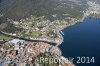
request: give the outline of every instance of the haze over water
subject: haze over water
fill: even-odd
[[[86,18],[88,19],[85,19],[83,23],[79,23],[73,26],[67,28],[63,30],[63,31],[65,35],[62,37],[64,37],[64,41],[60,46],[62,52],[65,57],[70,57],[74,58],[74,64],[77,66],[100,66],[100,19],[92,19]],[[90,60],[92,56],[93,57],[95,58],[95,63],[91,63],[87,64],[85,63],[77,64],[78,58],[77,59],[78,55],[80,57],[90,57]]]

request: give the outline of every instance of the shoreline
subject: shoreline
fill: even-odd
[[[63,33],[63,30],[67,28],[77,24],[78,23],[80,23],[84,21],[85,19],[85,17],[82,18],[82,19],[75,21],[75,23],[71,25],[65,26],[62,28],[61,27],[59,31],[58,29],[58,31],[60,35],[63,39],[61,43],[61,44],[58,45],[57,47],[58,47],[61,53],[62,53],[61,48],[60,50],[59,45],[61,45],[63,43],[64,39],[63,36],[65,36],[61,34],[61,30]],[[73,65],[73,61],[72,63],[69,59],[68,62],[71,62],[69,63],[73,66],[77,66],[74,64]],[[68,59],[68,58],[67,58],[62,55],[61,55],[64,59]]]
[[[83,20],[85,20],[85,18],[84,19],[83,18],[79,20],[76,20],[73,24],[68,24],[69,25],[63,26],[61,28],[59,28],[59,30],[57,30],[57,34],[58,34],[60,40],[61,39],[59,42],[59,43],[57,43],[55,42],[56,46],[53,47],[57,47],[61,53],[61,57],[63,57],[64,59],[69,59],[67,58],[62,55],[62,52],[60,48],[59,45],[61,45],[64,40],[64,37],[63,37],[64,35],[62,35],[61,30],[63,32],[63,30],[67,28],[77,24],[77,23],[82,23],[83,22]],[[68,60],[70,62],[69,64],[70,64],[71,66],[76,66],[73,64],[73,62],[70,61],[70,60]],[[3,34],[9,35],[8,33],[3,32]],[[16,38],[22,38],[17,36],[15,36]],[[39,40],[37,41],[38,43],[39,41],[44,41],[44,40]],[[52,41],[49,41],[51,45]],[[45,40],[46,42],[48,42],[47,40]],[[13,35],[10,35],[10,36],[13,36]],[[32,39],[29,39],[29,40],[32,40]],[[0,31],[1,33],[2,31]],[[26,38],[23,38],[26,39]],[[35,40],[33,39],[33,40]],[[28,38],[27,38],[28,39]]]
[[[66,45],[66,42],[62,44],[65,44],[63,47],[61,47],[62,49],[65,52],[65,55],[66,57],[65,58],[68,58],[66,51],[63,48],[66,48],[67,45]],[[91,19],[91,18],[86,18],[86,22],[92,23],[88,21],[94,19],[94,20],[98,20],[98,19],[94,18]],[[80,24],[80,22],[77,22],[76,24]],[[84,21],[85,19],[83,21],[82,23],[85,23],[85,21]],[[71,55],[71,52],[69,56]],[[72,56],[77,57],[73,55]],[[76,29],[74,29],[75,31]],[[64,31],[66,33],[66,31]],[[98,22],[98,21],[95,21]],[[77,65],[76,63],[75,64]],[[67,28],[66,29],[67,30]],[[65,41],[67,41],[65,40]],[[78,48],[78,49],[80,49]],[[93,21],[94,22],[94,21]],[[79,27],[79,26],[78,26]],[[64,28],[65,29],[65,28]],[[73,30],[73,29],[72,29]],[[72,31],[71,31],[72,32]],[[71,45],[70,46],[71,46]],[[67,49],[68,50],[68,49]],[[69,52],[69,51],[68,51]]]
[[[68,27],[72,26],[80,22],[81,21],[83,20],[77,20],[72,24],[65,25],[60,28],[59,27],[59,31],[58,29],[57,32],[59,39],[57,44],[57,41],[55,42],[50,41],[49,40],[49,44],[53,43],[56,44],[54,47],[57,47],[61,53],[61,57],[63,57],[65,59],[69,59],[67,58],[66,58],[62,55],[62,52],[60,48],[59,49],[59,45],[61,45],[64,40],[63,35],[62,36],[61,31]],[[45,40],[36,40],[38,39],[34,40],[34,39],[23,38],[19,36],[15,36],[7,33],[5,32],[3,32],[1,31],[2,34],[15,38],[27,40],[31,40],[32,43],[33,40],[39,42],[39,41],[42,42],[48,42],[47,40],[43,41]],[[67,61],[69,61],[71,66],[76,66],[69,60]],[[55,41],[55,40],[54,39],[54,41]]]

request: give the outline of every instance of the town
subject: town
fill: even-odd
[[[67,64],[66,64],[61,52],[58,47],[53,46],[55,47],[52,46],[52,45],[42,42],[30,42],[22,40],[17,39],[13,39],[9,41],[2,44],[0,44],[0,64],[2,64],[2,66],[33,66],[34,63],[35,65],[34,66],[40,65],[38,66],[42,65],[43,66],[42,63],[35,62],[34,60],[40,60],[37,58],[41,57],[43,57],[44,53],[45,55],[50,54],[49,56],[53,58],[59,58],[57,59],[63,58],[63,63],[58,63],[60,64],[56,63],[53,63],[54,64],[58,64],[58,66],[72,66],[72,63],[71,62]],[[49,63],[51,66],[52,64],[51,62],[51,64]],[[42,52],[42,56],[41,55]]]
[[[37,17],[33,15],[31,15],[28,17],[24,19],[24,18],[19,20],[15,20],[10,18],[6,18],[7,21],[5,22],[0,23],[0,66],[76,66],[70,61],[66,60],[66,58],[62,56],[61,50],[60,50],[58,46],[63,42],[64,42],[64,37],[63,39],[64,34],[62,30],[66,28],[76,24],[77,23],[81,22],[87,17],[100,17],[100,4],[96,2],[88,1],[87,4],[88,7],[84,10],[80,10],[82,8],[78,8],[79,10],[77,10],[72,4],[71,7],[68,11],[68,14],[64,9],[65,13],[62,15],[66,17],[60,20],[59,18],[58,20],[58,16],[63,17],[58,13],[60,13],[59,11],[56,15],[55,13],[51,14],[51,11],[49,15],[50,17],[51,15],[54,19],[53,21],[46,18],[48,17],[45,16],[41,16]],[[50,58],[52,58],[62,59],[62,62],[58,61],[57,62],[57,63],[52,62],[52,63],[47,62],[42,62],[40,63],[39,61],[41,57],[44,58],[46,58],[46,61]],[[62,4],[58,6],[56,7],[62,12],[64,11],[60,9],[59,8],[63,7]],[[64,7],[66,5],[68,6],[67,8],[69,8],[70,3],[69,5],[67,5],[67,3],[63,3]],[[20,39],[21,38],[32,40],[32,41],[28,41]],[[3,14],[0,14],[0,18],[1,18],[6,15]],[[51,43],[55,43],[57,45],[52,45]],[[38,40],[38,42],[36,42],[33,40]],[[78,6],[74,4],[76,8]],[[74,14],[73,10],[76,10]],[[55,10],[57,9],[55,8],[54,8]],[[68,61],[68,63],[65,62]],[[38,10],[40,11],[39,8]],[[51,16],[50,18],[52,19]],[[61,1],[63,0],[59,0]],[[52,9],[51,10],[52,12]],[[16,37],[18,38],[15,38]]]

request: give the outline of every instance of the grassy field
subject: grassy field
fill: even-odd
[[[5,36],[1,34],[0,35],[0,40],[9,40],[11,38],[6,36]]]

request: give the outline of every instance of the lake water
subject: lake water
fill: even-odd
[[[64,37],[64,41],[60,46],[62,52],[65,57],[70,57],[75,59],[73,61],[76,66],[100,66],[100,19],[90,19],[88,18],[86,19],[81,23],[79,23],[73,26],[67,28],[63,30],[63,31],[65,35],[62,37]],[[85,57],[85,61],[86,59],[85,63],[83,63],[81,62],[84,62],[84,58],[82,60],[82,56],[83,57]],[[81,63],[78,63],[77,64],[78,59]],[[93,63],[92,64],[93,58],[95,62]],[[81,61],[80,59],[76,57],[81,57]],[[87,63],[88,61],[91,63]]]

